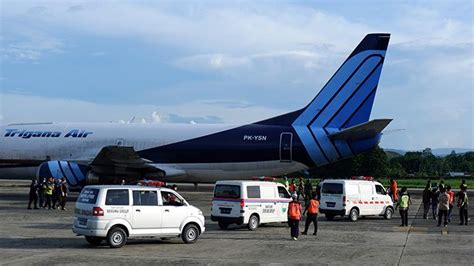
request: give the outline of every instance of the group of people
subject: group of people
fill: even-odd
[[[297,198],[298,202],[301,196],[302,197],[306,203],[310,200],[312,196],[312,192],[313,188],[309,177],[305,182],[302,177],[299,177],[299,181],[297,185],[295,182],[295,179],[292,179],[290,184],[288,181],[287,177],[284,177],[285,181],[285,185],[288,190],[292,195],[295,194]]]
[[[304,212],[302,209],[302,204],[299,202],[297,193],[292,193],[292,200],[289,204],[288,209],[288,223],[291,229],[290,233],[293,240],[297,240],[299,236],[299,221],[301,220],[302,216],[306,215],[305,230],[300,234],[306,235],[312,222],[314,225],[314,231],[313,235],[317,235],[318,229],[318,223],[317,219],[319,211],[319,198],[317,193],[312,193],[312,197],[306,202]]]
[[[456,194],[452,191],[452,187],[448,185],[446,186],[443,182],[437,186],[436,182],[432,187],[431,180],[427,183],[422,195],[423,211],[423,218],[428,220],[428,215],[431,208],[433,219],[437,220],[437,226],[443,225],[446,227],[452,221],[452,210],[453,212],[455,202],[459,209],[460,225],[468,225],[468,205],[469,203],[467,191],[467,185],[464,180],[460,186],[460,191]],[[401,190],[399,195],[396,189],[392,191],[392,181],[391,183],[391,189],[392,193],[391,195],[394,202],[397,202],[396,208],[399,208],[401,220],[401,226],[408,226],[408,210],[412,203],[410,196],[405,186]]]
[[[313,191],[313,187],[310,178],[305,181],[300,176],[297,185],[294,178],[289,184],[287,177],[284,177],[285,185],[291,194],[292,200],[289,204],[288,209],[288,223],[291,229],[290,235],[293,240],[297,240],[299,236],[299,223],[302,217],[306,215],[305,230],[300,234],[306,235],[311,224],[315,225],[313,235],[317,235],[318,229],[318,223],[317,219],[319,211],[319,203],[320,203],[318,191]],[[300,200],[301,196],[305,203],[304,211]]]
[[[58,209],[65,210],[66,203],[69,190],[67,182],[65,178],[55,179],[51,177],[47,178],[40,178],[40,180],[33,178],[30,185],[28,209],[32,209],[32,203],[34,209],[44,208],[53,209]]]

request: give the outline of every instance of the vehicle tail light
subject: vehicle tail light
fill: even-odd
[[[245,203],[244,199],[240,199],[240,207],[243,208],[244,208],[245,204]]]
[[[346,206],[346,196],[343,196],[343,206]]]
[[[102,208],[98,207],[93,207],[92,212],[92,216],[104,216],[104,212]]]

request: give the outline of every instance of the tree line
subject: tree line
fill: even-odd
[[[335,163],[318,168],[310,169],[308,174],[312,177],[319,178],[360,176],[358,175],[371,176],[379,178],[391,177],[398,178],[408,178],[445,177],[450,172],[466,172],[470,173],[474,172],[474,152],[469,152],[461,154],[456,154],[454,150],[448,156],[437,156],[433,155],[430,148],[417,152],[408,152],[403,155],[396,154],[392,152],[386,152],[381,148],[377,146],[375,149]]]

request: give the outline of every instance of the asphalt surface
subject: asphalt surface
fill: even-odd
[[[139,264],[238,264],[245,263],[268,264],[278,263],[287,264],[301,263],[314,264],[344,264],[395,265],[422,264],[439,265],[443,264],[474,265],[474,225],[459,226],[458,209],[454,210],[454,221],[446,228],[438,228],[434,219],[424,220],[420,206],[421,190],[412,191],[413,206],[409,212],[409,227],[399,227],[400,221],[397,213],[391,221],[380,218],[363,218],[354,223],[344,219],[327,220],[323,217],[319,217],[319,232],[317,236],[310,235],[300,236],[298,241],[290,240],[290,229],[283,224],[274,224],[261,227],[252,232],[243,227],[234,226],[227,230],[221,230],[210,219],[210,210],[212,194],[208,186],[197,192],[190,189],[180,192],[190,203],[200,208],[205,213],[207,230],[195,244],[185,244],[179,239],[164,240],[156,239],[142,239],[130,240],[122,249],[111,249],[106,246],[90,247],[83,238],[74,235],[71,230],[73,218],[73,202],[68,202],[67,211],[53,210],[26,210],[28,187],[15,186],[10,182],[0,181],[0,265],[48,264],[104,264],[108,265]],[[469,214],[474,214],[472,199]],[[474,198],[474,193],[470,193],[470,197]]]

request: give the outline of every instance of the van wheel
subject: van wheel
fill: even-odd
[[[220,229],[224,229],[223,230],[228,228],[229,224],[225,222],[218,222],[218,225]]]
[[[119,248],[126,244],[127,238],[127,236],[125,232],[122,228],[118,227],[113,227],[108,233],[106,238],[107,242],[108,245],[112,248]]]
[[[94,246],[96,246],[100,245],[103,239],[103,238],[98,237],[86,236],[85,237],[86,241],[91,245]]]
[[[329,214],[325,214],[325,216],[328,221],[332,221],[334,219],[334,215]]]
[[[253,214],[254,215],[251,215],[249,219],[248,226],[247,226],[249,230],[253,231],[257,229],[259,224],[259,219],[257,215]]]
[[[197,240],[199,236],[199,230],[196,225],[192,224],[188,224],[183,230],[182,234],[181,236],[183,241],[187,244],[195,243]]]
[[[390,220],[392,218],[394,210],[393,212],[393,209],[391,207],[387,207],[385,212],[384,214],[384,218],[388,220]]]
[[[349,219],[353,222],[357,221],[359,216],[359,212],[356,208],[352,208],[354,209],[351,209],[349,216]]]

